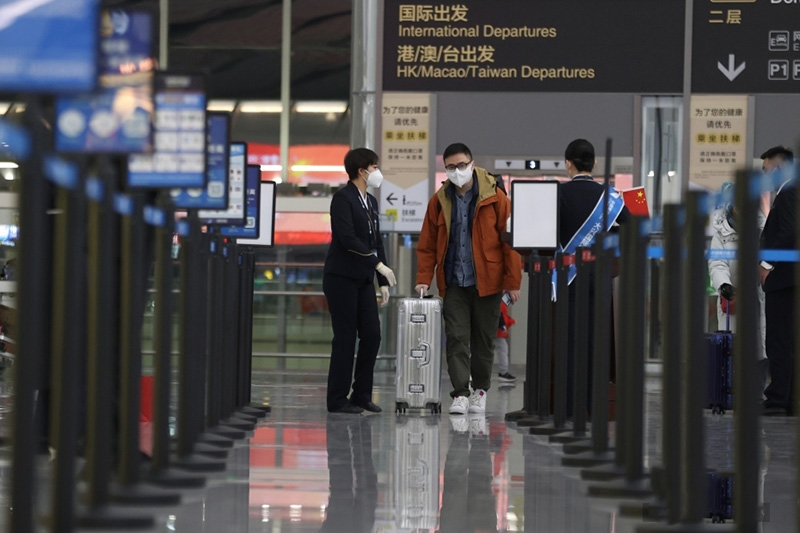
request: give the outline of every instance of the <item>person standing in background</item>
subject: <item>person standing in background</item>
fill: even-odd
[[[379,158],[374,151],[364,148],[356,148],[346,154],[343,162],[350,181],[332,197],[330,212],[332,237],[324,267],[323,290],[328,303],[333,333],[332,350],[328,376],[327,409],[333,413],[359,414],[365,409],[372,412],[381,412],[381,408],[372,401],[373,371],[381,339],[374,282],[377,274],[383,307],[389,303],[389,288],[397,283],[392,270],[385,265],[386,258],[380,232],[377,199],[367,192],[367,187],[379,188],[384,179],[378,167]],[[353,368],[355,347],[357,336],[359,340],[354,377]],[[352,394],[348,398],[352,383]]]
[[[711,285],[718,292],[717,313],[718,321],[717,330],[736,332],[735,299],[735,288],[737,281],[737,261],[729,259],[713,259],[708,261],[709,276]],[[730,191],[731,202],[727,203],[713,213],[711,222],[714,229],[710,247],[713,250],[737,250],[738,236],[736,225],[735,209],[732,202],[733,194],[733,182],[726,182],[722,184],[721,192]],[[761,401],[766,384],[768,373],[768,362],[766,358],[765,343],[766,324],[764,309],[764,291],[759,287],[758,292],[760,315],[760,349],[758,362],[760,383],[759,396]],[[765,221],[763,213],[759,212],[758,220],[759,230],[763,229]]]
[[[766,350],[771,380],[765,391],[766,400],[762,403],[762,414],[769,415],[793,414],[794,346],[794,318],[795,266],[793,262],[773,261],[761,261],[759,265],[760,281],[765,293],[766,339]],[[767,174],[782,173],[783,180],[778,189],[761,235],[761,249],[794,249],[796,245],[797,203],[796,185],[792,176],[786,172],[793,163],[793,152],[782,146],[776,146],[766,151],[761,155],[763,171]]]

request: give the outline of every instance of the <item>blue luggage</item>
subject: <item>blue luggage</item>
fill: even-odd
[[[714,523],[723,523],[727,520],[733,520],[733,478],[722,475],[715,471],[708,471],[708,512],[707,517]]]
[[[707,378],[708,382],[707,389],[707,408],[711,409],[713,413],[723,414],[726,410],[733,410],[733,360],[732,356],[733,346],[733,334],[729,331],[718,331],[706,335],[708,369]]]

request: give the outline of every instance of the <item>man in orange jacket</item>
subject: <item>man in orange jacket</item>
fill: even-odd
[[[425,292],[429,289],[435,272],[439,293],[443,297],[447,362],[452,386],[450,414],[485,413],[486,393],[490,386],[493,357],[493,341],[496,335],[502,292],[507,292],[512,302],[518,301],[521,278],[521,257],[501,237],[510,213],[510,202],[505,193],[498,189],[496,179],[483,168],[475,167],[470,149],[465,144],[455,143],[446,148],[443,158],[448,179],[430,199],[420,235],[417,251],[418,266],[416,292]],[[469,390],[471,376],[473,390]]]

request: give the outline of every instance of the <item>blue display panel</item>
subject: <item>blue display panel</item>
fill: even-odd
[[[203,188],[206,184],[206,97],[204,92],[202,76],[190,74],[157,73],[154,81],[155,89],[155,129],[154,138],[155,152],[152,154],[128,156],[128,185],[132,187],[161,188]]]
[[[218,112],[207,112],[207,154],[206,167],[207,183],[206,188],[172,189],[171,194],[175,207],[179,209],[204,209],[225,210],[228,206],[228,185],[230,146],[230,114]]]
[[[97,80],[98,0],[72,0],[42,1],[0,0],[0,91],[25,91],[47,93],[91,91],[95,88]]]
[[[154,49],[154,15],[148,10],[119,10],[104,10],[101,16],[99,93],[58,97],[56,104],[56,128],[55,132],[56,148],[60,151],[76,152],[139,153],[152,151],[153,77],[155,64]]]
[[[245,212],[246,217],[243,225],[227,225],[220,228],[221,234],[226,237],[256,239],[259,237],[259,227],[260,189],[261,173],[260,166],[256,165],[247,165],[246,172]]]
[[[245,175],[247,155],[246,143],[231,143],[230,150],[228,181],[228,208],[224,210],[202,210],[198,212],[198,217],[201,223],[211,225],[234,225],[243,224],[245,219]]]

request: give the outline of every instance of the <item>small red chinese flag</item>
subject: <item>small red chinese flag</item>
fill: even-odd
[[[627,190],[621,191],[625,205],[633,216],[638,216],[649,217],[649,211],[644,187],[637,187]]]

